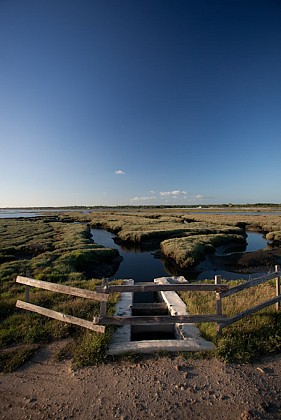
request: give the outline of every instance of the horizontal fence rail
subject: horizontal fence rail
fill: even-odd
[[[164,324],[187,323],[191,323],[214,322],[221,322],[227,316],[223,315],[214,315],[179,315],[141,316],[124,316],[100,317],[102,318],[96,317],[94,318],[93,322],[97,324],[101,324],[110,325],[108,324],[117,325],[134,325],[157,324]]]
[[[103,333],[105,332],[105,326],[92,324],[93,322],[82,319],[69,315],[45,308],[29,303],[18,300],[16,304],[16,307],[34,312],[54,319],[68,323],[80,326],[91,330],[96,332]]]
[[[107,302],[110,295],[103,293],[98,293],[94,291],[83,289],[73,287],[54,283],[38,280],[20,276],[17,276],[16,281],[18,283],[25,284],[23,285],[35,287],[51,291],[70,295],[84,298],[94,300],[103,301]]]
[[[277,302],[280,302],[281,300],[281,296],[279,296],[271,299],[261,304],[257,305],[238,314],[230,318],[223,322],[223,325],[224,327],[240,320],[247,316],[252,315],[252,314],[261,310],[267,307],[272,305]]]
[[[276,270],[276,272],[268,274],[258,278],[250,280],[244,283],[237,286],[233,287],[228,290],[222,292],[221,294],[221,298],[227,297],[237,293],[241,291],[264,283],[268,281],[276,278],[276,276],[280,276],[280,272]]]
[[[139,293],[144,292],[149,292],[172,291],[201,291],[199,292],[208,291],[225,291],[229,289],[229,285],[223,284],[161,284],[157,284],[153,282],[149,283],[130,285],[115,285],[99,286],[96,288],[97,292],[102,293],[102,292],[106,293],[127,292]]]

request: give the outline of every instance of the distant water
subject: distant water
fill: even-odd
[[[13,210],[9,209],[5,210],[1,209],[0,212],[0,218],[11,218],[30,217],[34,217],[42,215],[43,214],[38,212],[38,213],[33,210]]]
[[[53,208],[51,209],[45,209],[31,210],[25,209],[27,210],[17,209],[0,209],[0,218],[19,218],[24,217],[22,218],[42,216],[47,213],[66,212],[66,213],[79,211],[85,214],[90,212],[85,210],[67,209]]]
[[[237,215],[250,216],[269,215],[281,215],[281,211],[273,211],[275,210],[269,211],[251,211],[253,210],[245,211],[234,211],[236,210],[230,211],[223,211],[217,210],[211,211],[198,210],[198,211],[186,212],[191,215],[194,214],[207,214],[226,215]]]

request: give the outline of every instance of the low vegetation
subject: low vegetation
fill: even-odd
[[[176,262],[178,266],[184,269],[195,265],[205,258],[206,253],[215,252],[215,247],[229,243],[245,243],[245,235],[226,233],[224,234],[193,235],[185,237],[166,240],[161,243],[161,250],[165,256],[171,258]]]
[[[15,283],[16,276],[20,275],[92,290],[102,282],[97,279],[91,279],[91,271],[102,264],[113,264],[119,255],[117,250],[104,248],[92,242],[88,226],[84,224],[67,223],[50,219],[42,218],[40,219],[0,219],[0,241],[1,245],[0,286],[0,370],[10,370],[31,356],[40,344],[63,338],[69,338],[71,342],[75,341],[75,352],[73,356],[74,362],[81,365],[87,360],[96,361],[100,360],[102,351],[98,348],[103,348],[110,333],[110,328],[102,339],[97,333],[87,333],[81,328],[46,318],[36,314],[17,309],[15,306],[17,299],[25,300],[25,287]],[[30,294],[31,303],[58,311],[81,318],[90,319],[99,313],[99,303],[84,299],[49,292],[37,289],[31,289]],[[112,294],[109,306],[109,313],[113,311],[117,296]],[[88,352],[85,351],[86,342],[89,346]]]
[[[245,243],[245,229],[265,233],[267,238],[279,247],[281,240],[281,217],[273,213],[269,216],[232,214],[200,214],[182,209],[165,209],[160,207],[152,209],[125,209],[63,213],[52,213],[48,216],[26,219],[0,219],[0,370],[7,371],[14,369],[30,356],[44,343],[59,339],[66,338],[67,343],[58,355],[58,359],[71,358],[77,366],[96,363],[105,359],[105,351],[112,329],[107,328],[105,335],[83,330],[79,327],[46,318],[36,314],[17,309],[15,305],[17,299],[25,300],[25,287],[15,283],[16,276],[21,275],[52,282],[56,282],[92,290],[101,282],[100,278],[106,267],[111,267],[119,261],[118,251],[102,247],[92,241],[89,227],[102,227],[115,233],[120,241],[145,246],[155,244],[160,247],[164,255],[184,268],[193,266],[220,245],[230,243]],[[218,341],[218,355],[225,360],[250,360],[255,355],[280,349],[280,315],[269,309],[257,315],[225,329],[223,336]],[[99,303],[34,289],[31,292],[31,303],[86,319],[91,319],[99,311]],[[244,294],[236,302],[232,297],[224,300],[224,312],[230,314],[245,309],[253,298],[257,304],[261,295],[270,294],[274,285],[269,282],[265,288],[257,288],[255,296]],[[205,297],[183,295],[191,312],[198,313],[206,306],[210,313],[214,311],[214,296],[207,293]],[[200,326],[207,337],[216,340],[213,324],[205,324]],[[118,296],[112,296],[108,311],[113,311]]]

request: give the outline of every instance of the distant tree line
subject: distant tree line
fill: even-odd
[[[169,208],[173,209],[178,208],[196,208],[200,209],[221,208],[270,208],[281,208],[281,203],[256,203],[248,204],[250,203],[238,204],[229,203],[227,204],[219,204],[183,205],[179,204],[167,205],[124,205],[108,206],[102,205],[88,206],[84,205],[78,206],[64,206],[24,207],[6,207],[1,209],[33,210],[66,210],[64,211],[73,210],[84,210],[107,209],[149,209],[153,208],[158,209],[165,209]]]

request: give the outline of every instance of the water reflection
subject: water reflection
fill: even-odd
[[[154,278],[158,277],[171,275],[172,274],[165,269],[164,261],[155,257],[154,253],[160,249],[154,249],[150,251],[142,251],[139,247],[135,246],[131,248],[122,244],[122,248],[114,239],[114,234],[111,233],[102,229],[91,229],[91,233],[93,237],[94,242],[106,247],[118,249],[119,253],[123,258],[123,260],[120,264],[118,269],[113,276],[110,277],[109,280],[118,279],[128,279],[133,278],[136,282],[147,281],[153,281]]]
[[[261,233],[259,233],[247,231],[246,233],[247,235],[245,244],[228,244],[220,246],[216,249],[216,255],[218,256],[222,256],[231,255],[234,253],[253,252],[259,250],[263,250],[269,248],[269,245],[267,241]]]
[[[177,276],[186,274],[186,278],[194,279],[196,277],[195,272],[184,273],[181,269],[171,262],[158,257],[159,248],[154,248],[149,251],[144,251],[138,246],[129,247],[116,238],[114,234],[102,229],[91,229],[91,233],[93,237],[94,242],[109,248],[114,248],[118,250],[123,259],[115,273],[108,280],[121,279],[134,279],[136,282],[151,281],[155,278],[165,276]],[[247,232],[247,246],[242,249],[242,251],[252,252],[260,249],[264,249],[269,245],[262,234],[254,232]],[[219,270],[220,271],[214,271],[211,266],[208,271],[203,270],[196,279],[213,279],[215,275],[220,274],[226,279],[245,278],[249,279],[249,274],[245,275],[237,273]],[[219,250],[217,255],[228,255],[234,252],[238,252],[238,248],[232,249],[224,247]],[[250,274],[252,279],[255,274]],[[258,277],[262,273],[257,273]],[[239,251],[241,253],[241,244]]]
[[[262,234],[254,232],[249,232],[248,230],[246,239],[247,241],[247,246],[246,251],[249,252],[253,252],[261,249],[265,249],[268,247],[268,243],[267,241]]]

